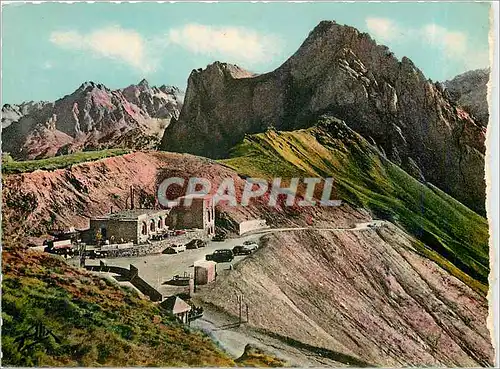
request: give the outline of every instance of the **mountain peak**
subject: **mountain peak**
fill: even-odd
[[[339,25],[336,21],[332,20],[324,20],[319,22],[317,26],[313,28],[309,35],[317,35],[322,33],[335,26],[337,26]]]
[[[235,64],[226,63],[224,62],[216,61],[211,64],[207,65],[206,69],[201,69],[193,70],[191,74],[216,75],[229,77],[233,79],[248,78],[257,76],[256,74],[246,70]]]
[[[79,88],[74,92],[82,92],[82,91],[86,92],[91,90],[96,89],[107,91],[110,91],[105,85],[91,81],[87,81],[83,83],[79,86]]]
[[[188,82],[186,103],[178,120],[166,128],[161,148],[165,150],[185,152],[215,158],[227,157],[232,147],[244,138],[245,133],[263,131],[271,125],[280,130],[300,129],[313,123],[318,114],[330,113],[343,120],[364,137],[371,137],[386,152],[388,159],[415,173],[413,161],[429,182],[440,184],[441,188],[478,212],[484,212],[484,174],[470,169],[466,172],[460,168],[474,168],[484,157],[484,133],[469,116],[457,111],[440,88],[430,83],[409,58],[398,59],[386,46],[377,44],[369,35],[350,26],[338,24],[334,21],[324,21],[319,23],[296,52],[281,66],[272,72],[256,77],[233,65],[219,62],[209,65],[206,69],[193,71]],[[436,163],[442,163],[438,152],[457,152],[436,171]],[[477,149],[477,154],[461,155],[466,145]]]
[[[148,149],[156,146],[163,133],[164,128],[170,123],[170,119],[178,117],[183,99],[163,93],[158,88],[150,88],[145,79],[137,85],[132,85],[123,89],[111,90],[102,84],[91,81],[84,82],[74,91],[51,103],[29,103],[18,105],[6,105],[2,110],[2,122],[4,139],[1,148],[18,160],[45,158],[85,150],[97,150],[115,147],[125,147],[133,149]],[[22,119],[29,114],[32,119]]]
[[[308,40],[312,40],[323,37],[332,37],[336,38],[343,37],[349,38],[353,36],[357,36],[361,35],[370,37],[367,33],[360,32],[359,30],[354,27],[348,25],[344,25],[340,24],[333,20],[323,20],[310,32],[306,40],[306,43]]]
[[[96,86],[96,83],[92,81],[86,81],[82,83],[78,89],[80,90],[84,90],[90,87],[92,87],[92,88]]]
[[[485,69],[479,69],[466,72],[455,77],[451,80],[445,81],[443,83],[451,100],[471,114],[485,127],[488,125],[489,117],[488,105],[487,86],[490,76],[490,72],[489,67]]]
[[[138,86],[143,87],[149,88],[150,87],[148,82],[144,77],[138,84]]]

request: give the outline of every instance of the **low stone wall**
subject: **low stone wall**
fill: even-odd
[[[239,235],[253,231],[258,230],[269,228],[270,227],[266,224],[266,220],[260,219],[254,219],[256,220],[252,220],[241,222],[239,225]]]
[[[100,265],[86,265],[85,268],[86,269],[90,271],[109,273],[117,274],[126,278],[130,277],[129,276],[129,271],[128,269],[116,266]]]
[[[116,244],[105,245],[101,246],[101,250],[104,251],[112,250],[117,249],[124,249],[131,248],[135,245],[131,242],[128,243]]]
[[[101,272],[107,272],[117,274],[125,278],[144,295],[148,296],[151,301],[156,302],[162,301],[163,296],[153,287],[138,275],[138,269],[131,264],[129,269],[124,268],[122,267],[106,265],[101,260],[100,265],[89,265],[85,266],[86,270]]]
[[[99,248],[92,249],[95,251],[105,252],[104,258],[127,257],[132,257],[143,256],[151,254],[160,253],[172,244],[185,244],[194,239],[198,239],[207,240],[206,231],[196,229],[194,230],[187,230],[185,234],[177,236],[173,236],[157,241],[151,241],[147,243],[136,245],[130,243],[122,244],[104,245]]]

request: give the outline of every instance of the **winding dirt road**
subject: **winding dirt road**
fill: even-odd
[[[379,227],[383,225],[385,221],[381,220],[376,220],[369,222],[358,223],[352,228],[329,228],[307,227],[299,227],[277,228],[269,228],[246,232],[242,236],[256,235],[260,235],[268,233],[280,232],[297,231],[333,231],[357,231],[375,228]]]

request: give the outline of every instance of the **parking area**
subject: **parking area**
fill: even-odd
[[[213,253],[216,249],[231,249],[237,245],[241,245],[246,241],[259,241],[259,236],[254,235],[230,239],[220,242],[209,241],[206,247],[189,250],[176,254],[158,254],[135,257],[125,257],[109,259],[110,260],[103,259],[87,260],[89,265],[99,264],[100,260],[110,265],[128,268],[131,263],[138,268],[140,276],[165,296],[175,293],[180,288],[163,284],[165,282],[171,279],[176,275],[193,274],[193,266],[196,261],[205,260],[205,255]],[[217,263],[217,270],[229,269],[230,265],[238,262],[246,257],[245,255],[235,257],[233,261],[229,263]]]

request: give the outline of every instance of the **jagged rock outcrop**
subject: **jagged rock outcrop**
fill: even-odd
[[[181,92],[175,87],[151,87],[144,79],[137,85],[132,85],[123,89],[111,90],[104,85],[86,81],[74,92],[52,103],[33,103],[18,105],[4,105],[2,112],[2,123],[4,127],[2,138],[2,150],[8,152],[15,158],[20,160],[44,158],[84,150],[94,150],[118,147],[137,149],[155,148],[162,136],[165,128],[172,118],[177,118],[182,104]]]
[[[217,62],[202,70],[194,70],[190,75],[183,108],[179,118],[166,129],[160,147],[165,150],[191,153],[216,158],[225,157],[233,146],[248,133],[261,132],[272,126],[282,130],[291,130],[305,127],[313,123],[316,116],[328,112],[346,121],[349,126],[376,143],[392,160],[411,173],[417,173],[420,180],[430,181],[476,211],[484,213],[485,186],[484,177],[485,128],[473,120],[467,112],[449,102],[441,84],[434,84],[405,56],[400,62],[386,46],[376,44],[369,35],[354,28],[325,20],[315,28],[296,53],[274,72],[256,76],[236,66]]]
[[[451,99],[477,119],[480,124],[486,127],[489,119],[487,92],[487,86],[490,75],[490,68],[482,69],[470,71],[459,75],[449,81],[443,83]]]
[[[180,103],[182,103],[182,95],[180,91],[177,87],[163,85],[159,87],[151,86],[149,84],[144,78],[138,85],[133,85],[126,87],[121,91],[128,102],[134,104],[153,118],[164,119],[178,118],[180,107]]]
[[[5,104],[2,108],[2,116],[1,120],[2,124],[2,129],[4,129],[14,122],[19,121],[22,117],[27,115],[34,111],[42,109],[49,102],[35,102],[32,101],[28,102],[24,102],[20,104]]]

